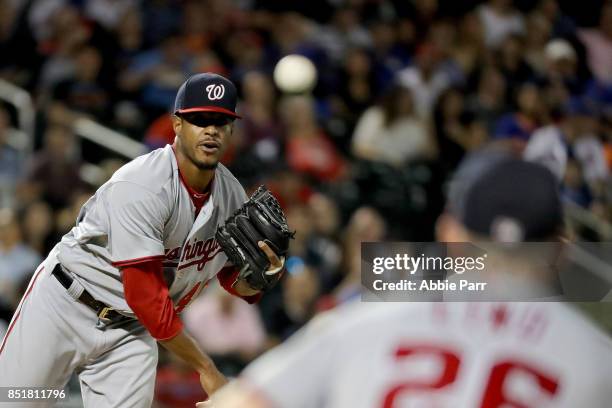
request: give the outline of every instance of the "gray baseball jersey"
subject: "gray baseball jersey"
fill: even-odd
[[[195,208],[180,175],[173,148],[169,145],[134,160],[115,173],[82,208],[75,227],[63,238],[59,245],[58,259],[65,269],[71,272],[87,291],[97,299],[128,315],[134,316],[124,298],[120,267],[147,259],[162,259],[165,277],[169,282],[169,294],[180,312],[190,300],[222,267],[227,259],[214,239],[216,228],[247,199],[246,193],[240,184],[223,165],[219,164],[213,180],[210,198],[195,218]]]
[[[59,388],[64,386],[73,372],[78,373],[85,405],[95,407],[149,407],[152,401],[157,359],[156,342],[136,319],[101,326],[95,313],[78,299],[84,289],[97,299],[128,316],[135,317],[124,297],[120,268],[147,259],[161,259],[170,295],[179,313],[226,263],[226,257],[214,238],[216,228],[247,199],[244,189],[225,167],[219,164],[215,172],[208,200],[197,214],[187,188],[183,183],[172,147],[167,146],[133,160],[115,173],[82,208],[75,227],[63,237],[39,267],[18,307],[0,346],[0,386],[21,386]],[[50,274],[58,263],[75,278],[68,291]],[[15,401],[7,406],[21,407],[48,406],[50,401]]]

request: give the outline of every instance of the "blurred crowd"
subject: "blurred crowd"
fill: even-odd
[[[229,77],[239,86],[241,116],[223,161],[249,190],[264,182],[275,192],[287,212],[289,224],[298,231],[287,264],[289,272],[280,285],[254,308],[212,287],[189,310],[184,319],[204,349],[212,354],[226,373],[235,374],[256,355],[290,336],[316,313],[359,296],[360,242],[380,240],[434,240],[435,220],[443,208],[447,180],[466,153],[491,145],[546,165],[558,177],[561,194],[568,205],[580,207],[603,222],[612,222],[612,192],[609,174],[612,167],[612,1],[573,1],[319,0],[300,2],[241,0],[0,0],[0,77],[31,92],[38,112],[33,152],[23,148],[13,107],[0,105],[0,321],[8,322],[35,267],[75,221],[81,204],[125,161],[102,148],[75,136],[74,121],[85,116],[156,149],[174,140],[169,114],[178,88],[188,75],[209,70]],[[176,406],[200,398],[198,378],[181,363],[164,357],[158,375],[159,406]],[[280,57],[294,53],[306,56],[317,66],[318,80],[312,94],[284,94],[275,87],[271,74]],[[84,162],[100,166],[96,181],[84,176]]]

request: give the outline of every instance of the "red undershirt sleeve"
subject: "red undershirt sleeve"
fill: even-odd
[[[167,285],[163,277],[161,260],[155,259],[123,267],[122,270],[125,298],[128,304],[139,320],[156,340],[168,340],[178,335],[183,328],[183,324],[175,310]]]
[[[262,292],[251,296],[242,296],[236,292],[236,291],[232,286],[238,277],[239,271],[236,267],[232,266],[226,266],[216,275],[222,287],[229,293],[240,298],[244,299],[247,303],[251,304],[259,302],[262,296]]]

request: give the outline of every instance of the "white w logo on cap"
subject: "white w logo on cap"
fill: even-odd
[[[222,84],[211,84],[206,87],[207,94],[209,100],[217,100],[223,98],[225,91],[224,85]]]

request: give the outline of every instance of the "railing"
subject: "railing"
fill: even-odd
[[[142,154],[146,153],[147,149],[145,145],[87,118],[78,118],[73,125],[73,130],[77,136],[90,141],[119,155],[130,160]],[[18,127],[21,131],[19,140],[12,141],[12,145],[16,147],[26,155],[33,150],[35,125],[35,107],[29,92],[7,81],[0,79],[0,99],[15,107],[17,114]],[[99,166],[85,162],[81,169],[81,177],[87,182],[95,186],[103,172]]]
[[[576,204],[567,201],[564,206],[564,210],[567,221],[572,225],[580,225],[588,228],[597,233],[601,241],[612,241],[612,225],[584,208]]]
[[[90,119],[84,118],[78,118],[72,127],[77,135],[131,160],[132,159],[147,152],[147,148],[144,144],[137,142],[122,134],[104,126]]]
[[[18,126],[21,131],[25,133],[26,137],[24,147],[27,152],[31,152],[33,147],[34,134],[35,128],[35,108],[30,94],[25,90],[14,85],[6,80],[0,79],[0,99],[1,99],[15,107],[17,114]]]

